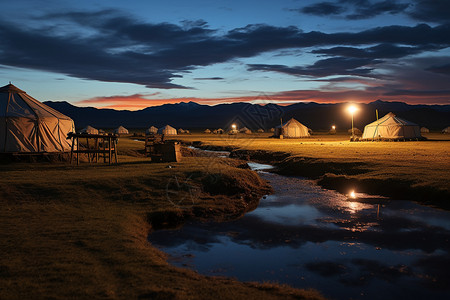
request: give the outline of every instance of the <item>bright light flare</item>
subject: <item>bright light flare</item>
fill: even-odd
[[[353,115],[357,110],[358,112],[358,108],[354,105],[350,105],[347,109],[348,112]]]
[[[333,125],[331,126],[332,130],[335,130],[337,128],[335,127],[337,126]]]
[[[348,195],[349,195],[349,198],[356,199],[356,194],[354,190],[350,191]]]
[[[232,124],[232,128],[235,129],[236,129],[236,124]]]

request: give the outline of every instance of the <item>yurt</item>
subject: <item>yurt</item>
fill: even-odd
[[[296,138],[309,137],[310,135],[308,131],[308,127],[307,127],[299,122],[293,118],[287,122],[282,125],[277,126],[275,129],[274,136],[278,137],[282,134],[284,138]]]
[[[378,120],[369,124],[365,126],[364,131],[362,138],[363,140],[386,139],[392,139],[396,140],[401,139],[413,139],[422,138],[420,131],[420,127],[416,124],[399,118],[391,112],[386,115]]]
[[[421,127],[420,130],[421,133],[429,133],[430,132],[428,128],[424,127]]]
[[[155,126],[153,126],[149,127],[146,131],[146,134],[155,134],[159,131],[158,130]]]
[[[445,128],[442,130],[443,135],[444,134],[450,134],[450,126]]]
[[[120,135],[129,134],[129,132],[125,127],[121,126],[120,126],[114,130],[114,133]]]
[[[362,131],[358,128],[354,127],[353,129],[354,133],[354,135],[362,135]],[[348,131],[348,134],[352,134],[352,130],[351,127]]]
[[[93,134],[99,134],[99,133],[98,129],[95,128],[89,125],[79,131],[80,133]]]
[[[252,134],[252,131],[246,127],[244,127],[240,129],[239,132],[242,133],[248,134]]]
[[[264,130],[261,128],[256,131],[259,133],[264,133]]]
[[[9,84],[0,88],[0,153],[38,153],[61,152],[70,151],[71,147],[71,139],[66,139],[68,132],[75,132],[74,123],[72,119],[33,98],[23,91],[11,84]]]
[[[207,129],[203,132],[209,134],[211,133],[211,130]]]
[[[181,128],[178,129],[178,134],[184,134],[185,132],[186,131]]]
[[[161,128],[159,128],[157,133],[167,135],[177,135],[177,130],[171,126],[169,125],[167,125]]]
[[[225,131],[221,128],[218,128],[217,131],[218,134],[223,134],[224,132]]]

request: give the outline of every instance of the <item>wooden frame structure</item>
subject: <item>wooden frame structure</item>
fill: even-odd
[[[86,153],[88,158],[89,163],[99,161],[99,155],[102,155],[104,164],[108,161],[109,164],[111,164],[114,156],[115,163],[118,163],[117,154],[117,146],[118,136],[114,134],[96,134],[76,133],[70,132],[67,138],[72,139],[72,143],[70,157],[70,164],[73,160],[73,155],[75,152],[76,156],[77,165],[79,165],[79,153]],[[85,140],[87,144],[80,144],[80,138]]]

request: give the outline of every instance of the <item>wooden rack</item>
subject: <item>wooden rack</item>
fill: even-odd
[[[70,164],[73,160],[73,155],[75,152],[76,156],[77,165],[79,165],[79,154],[82,153],[88,154],[87,155],[89,163],[94,162],[99,162],[99,155],[103,156],[103,162],[111,164],[114,156],[115,163],[118,163],[117,154],[117,148],[118,136],[114,134],[97,134],[75,133],[70,132],[67,137],[67,139],[72,139],[72,143],[70,157]],[[80,138],[84,143],[84,140],[86,144],[80,143]]]

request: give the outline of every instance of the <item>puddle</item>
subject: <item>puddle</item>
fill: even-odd
[[[191,268],[203,274],[235,277],[242,281],[274,281],[300,288],[316,288],[327,297],[337,299],[398,299],[419,298],[442,299],[450,297],[450,277],[448,271],[450,267],[450,212],[422,206],[409,201],[391,201],[385,198],[359,194],[353,199],[334,191],[322,189],[312,181],[300,178],[287,177],[263,171],[272,166],[249,163],[252,168],[260,171],[260,176],[269,181],[275,190],[274,194],[263,197],[257,209],[234,221],[223,223],[189,223],[179,230],[160,230],[149,235],[149,242],[170,255],[170,262],[178,266]]]

